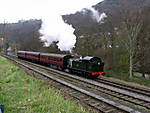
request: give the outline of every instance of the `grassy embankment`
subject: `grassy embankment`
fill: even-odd
[[[66,100],[61,96],[59,92],[54,90],[55,89],[50,89],[46,88],[43,84],[44,81],[38,80],[24,73],[24,71],[18,67],[14,65],[4,58],[3,59],[0,55],[0,104],[4,104],[5,108],[5,112],[8,113],[48,113],[46,112],[53,113],[82,113],[86,111],[80,106],[76,104],[72,101]]]
[[[145,79],[147,78],[141,77],[133,76],[132,80],[129,79],[129,74],[127,73],[116,73],[118,72],[115,73],[111,71],[109,71],[107,72],[106,73],[112,76],[106,77],[106,78],[111,80],[120,82],[131,85],[136,86],[142,87],[150,89],[149,84],[150,86],[150,79]]]

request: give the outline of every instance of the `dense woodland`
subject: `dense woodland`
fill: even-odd
[[[74,49],[73,47],[73,53],[84,56],[97,56],[102,58],[105,63],[105,71],[111,71],[115,73],[126,73],[130,72],[130,75],[134,71],[139,71],[143,73],[150,73],[150,20],[150,0],[104,0],[104,1],[94,6],[93,7],[101,13],[105,12],[107,16],[103,21],[103,23],[98,23],[92,18],[91,14],[92,14],[90,10],[87,10],[87,13],[79,12],[74,13],[76,14],[67,15],[63,15],[63,19],[67,24],[71,24],[75,29],[75,34],[77,38],[76,44]],[[20,21],[16,23],[9,24],[5,23],[0,24],[0,49],[7,48],[11,47],[13,52],[20,50],[40,51],[44,52],[61,53],[69,53],[67,52],[63,52],[58,49],[56,44],[59,42],[54,42],[48,47],[43,47],[44,42],[39,39],[41,35],[39,32],[42,22],[41,20],[29,20],[27,21]],[[3,36],[4,40],[1,40]]]

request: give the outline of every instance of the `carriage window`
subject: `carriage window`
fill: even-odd
[[[45,57],[46,56],[42,56],[40,57],[44,59]]]
[[[51,60],[51,57],[48,57],[48,60]]]

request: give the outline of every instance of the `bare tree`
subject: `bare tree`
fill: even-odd
[[[126,48],[129,54],[129,67],[130,79],[132,79],[133,67],[134,66],[133,61],[133,57],[135,56],[136,50],[137,41],[138,35],[141,29],[143,24],[143,20],[141,15],[142,15],[143,8],[143,4],[140,4],[139,0],[132,1],[124,0],[125,1],[120,1],[120,3],[118,5],[114,6],[113,7],[114,10],[112,14],[112,19],[115,19],[111,21],[113,22],[116,18],[117,20],[118,28],[117,33],[118,41],[122,43]],[[135,3],[132,3],[133,2]]]
[[[146,9],[148,8],[146,8],[143,15],[143,20],[144,20],[142,25],[142,29],[140,30],[140,34],[138,35],[137,44],[137,50],[138,52],[136,54],[136,59],[139,61],[137,67],[139,69],[136,69],[140,72],[142,72],[144,78],[146,72],[150,72],[149,69],[148,64],[150,63],[149,59],[150,55],[150,45],[149,47],[150,41],[150,33],[149,28],[150,30],[150,24],[149,20],[150,16],[149,10]]]

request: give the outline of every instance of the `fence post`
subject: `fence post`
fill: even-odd
[[[0,113],[4,113],[4,105],[2,104],[0,104]]]

